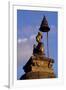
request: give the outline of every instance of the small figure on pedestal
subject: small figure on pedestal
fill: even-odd
[[[38,32],[38,35],[36,36],[36,40],[38,44],[37,43],[37,47],[34,43],[33,49],[33,53],[34,55],[38,54],[41,55],[39,54],[44,54],[44,45],[42,41],[41,43],[41,40],[43,36],[42,37],[42,32]]]

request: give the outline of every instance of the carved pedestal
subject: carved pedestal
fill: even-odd
[[[25,79],[35,79],[48,78],[55,78],[54,72],[52,66],[54,62],[54,60],[50,58],[46,57],[42,55],[34,55],[36,56],[31,56],[31,57],[23,68],[25,72],[26,73],[22,76],[21,76],[20,80]]]

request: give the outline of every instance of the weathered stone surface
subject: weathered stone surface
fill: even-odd
[[[37,55],[39,56],[31,56],[31,57],[24,67],[23,68],[25,72],[25,73],[20,79],[20,80],[23,79],[33,79],[46,78],[55,78],[54,72],[52,66],[54,62],[53,59],[45,57],[46,56],[41,56]]]
[[[50,68],[44,67],[46,68],[42,67],[32,66],[32,70],[31,68],[32,72],[42,72],[53,73],[54,72],[52,68]]]
[[[41,58],[38,54],[38,56],[31,56],[30,58],[23,68],[24,70],[24,71],[29,67],[32,65],[33,66],[38,66],[49,67],[50,63],[52,63],[53,65],[54,61],[54,60],[50,58],[44,57],[46,56],[41,56]]]
[[[55,77],[54,73],[42,72],[29,72],[25,74],[20,78],[20,80],[31,79],[38,79],[51,78],[55,78]]]

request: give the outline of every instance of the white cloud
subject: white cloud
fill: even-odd
[[[35,40],[36,36],[34,33],[33,35],[32,35],[28,38],[22,38],[24,39],[20,38],[18,39],[18,43],[24,43],[28,41],[30,40],[28,39],[33,40]]]
[[[20,37],[18,40],[18,43],[25,42],[29,39],[26,38],[22,39]]]
[[[17,60],[18,68],[20,65],[24,65],[29,59],[32,55],[33,50],[33,46],[35,43],[35,39],[36,35],[34,34],[32,35],[28,38],[22,38],[24,39],[19,38],[18,41],[17,48],[18,46],[17,51]]]
[[[21,43],[21,39],[18,39],[18,43]]]
[[[35,39],[36,37],[35,33],[34,35],[31,36],[30,39]]]
[[[29,39],[23,38],[25,39],[18,39],[18,44],[17,48],[18,46],[17,51],[17,62],[18,68],[20,65],[24,65],[29,59],[32,55],[33,49],[33,45],[35,42],[36,41],[32,39],[34,39],[34,34],[32,37],[31,35]],[[30,38],[31,38],[31,39],[30,40]]]

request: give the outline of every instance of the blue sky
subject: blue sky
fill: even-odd
[[[23,67],[29,59],[32,54],[33,46],[35,44],[36,44],[35,38],[39,30],[40,25],[44,15],[45,15],[48,21],[49,27],[50,27],[49,38],[49,57],[54,59],[55,62],[53,67],[54,69],[55,74],[58,75],[58,71],[56,70],[58,70],[57,66],[58,68],[58,61],[57,57],[58,59],[57,52],[58,52],[57,49],[58,48],[57,45],[58,47],[57,42],[58,28],[57,24],[58,20],[57,22],[58,18],[58,14],[57,12],[47,11],[39,11],[23,10],[17,10],[17,79],[21,78],[19,77],[24,74]],[[43,41],[42,39],[43,43],[44,41],[45,53],[47,57],[47,50],[46,43],[47,45],[46,40],[46,33],[43,33]]]

